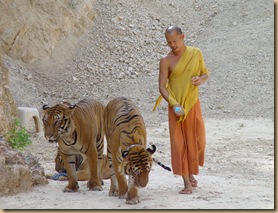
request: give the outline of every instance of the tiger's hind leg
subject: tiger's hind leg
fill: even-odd
[[[99,179],[101,183],[101,185],[104,185],[103,179],[101,174],[101,170],[103,158],[103,155],[102,157],[103,154],[100,155],[98,157],[98,161],[97,165],[98,171]],[[103,153],[103,150],[102,151]]]
[[[88,181],[89,179],[88,167],[87,169],[79,170],[78,170],[76,174],[77,174],[77,177],[78,181]]]
[[[109,163],[107,158],[107,154],[106,156],[104,153],[103,158],[101,169],[101,175],[102,179],[110,179],[111,177],[110,169],[109,167]]]

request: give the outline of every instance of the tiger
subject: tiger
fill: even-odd
[[[47,105],[43,105],[43,115],[42,119],[44,130],[44,136],[50,143],[57,142],[60,150],[61,158],[63,159],[68,178],[68,185],[63,190],[63,192],[74,192],[78,191],[79,187],[76,171],[76,154],[80,154],[88,159],[89,169],[89,179],[87,183],[88,190],[97,191],[102,191],[101,181],[99,176],[104,146],[104,105],[96,100],[90,99],[84,99],[73,105],[69,103],[61,103],[51,107]]]
[[[146,148],[146,127],[143,118],[134,102],[124,97],[119,97],[112,100],[106,105],[104,113],[104,126],[107,143],[107,155],[111,174],[109,196],[117,196],[122,199],[126,198],[126,204],[136,204],[140,202],[138,194],[138,188],[147,186],[149,173],[151,169],[153,161],[152,160],[152,155],[155,151],[156,147],[153,144],[151,148]],[[128,175],[128,184],[125,176]]]
[[[78,181],[85,181],[89,180],[89,170],[88,163],[87,159],[82,157],[82,155],[78,154],[75,155],[76,163],[76,173]],[[107,155],[105,154],[103,154],[102,160],[101,162],[100,177],[102,184],[103,186],[103,184],[102,180],[110,179],[111,175],[110,176],[110,171],[108,163]],[[55,171],[59,173],[67,173],[66,168],[65,170],[64,162],[62,158],[60,153],[60,149],[58,147],[57,152],[55,159]],[[58,179],[60,180],[67,180],[67,176],[63,176]]]

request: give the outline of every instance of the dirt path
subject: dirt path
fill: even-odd
[[[110,181],[105,179],[105,184],[102,192],[96,192],[88,191],[86,187],[86,182],[80,182],[80,188],[79,192],[66,194],[61,191],[67,182],[50,180],[46,187],[36,187],[32,192],[19,194],[14,196],[0,198],[1,208],[6,209],[274,209],[274,160],[273,123],[268,119],[247,120],[241,119],[226,119],[224,120],[206,119],[207,133],[207,139],[206,162],[197,178],[199,186],[193,190],[193,195],[179,195],[178,192],[182,186],[182,181],[180,177],[175,176],[170,172],[161,169],[158,165],[154,165],[150,175],[150,180],[148,186],[139,190],[141,202],[136,205],[127,205],[124,200],[108,196]],[[157,152],[154,156],[170,167],[169,143],[168,136],[167,123],[162,123],[156,128],[148,129],[148,142],[157,144]],[[32,149],[41,151],[38,154],[48,174],[54,172],[54,163],[49,163],[51,150],[55,151],[55,147],[50,147],[46,141],[44,141],[43,136],[38,136]]]

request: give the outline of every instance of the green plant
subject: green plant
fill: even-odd
[[[30,136],[27,131],[25,127],[21,126],[19,120],[15,120],[10,131],[5,134],[4,136],[7,140],[13,149],[22,150],[24,150],[25,147],[32,144],[31,139],[30,141]]]

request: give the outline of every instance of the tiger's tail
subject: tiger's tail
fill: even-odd
[[[166,170],[171,171],[172,171],[171,168],[163,164],[159,161],[154,158],[153,157],[153,161]]]

